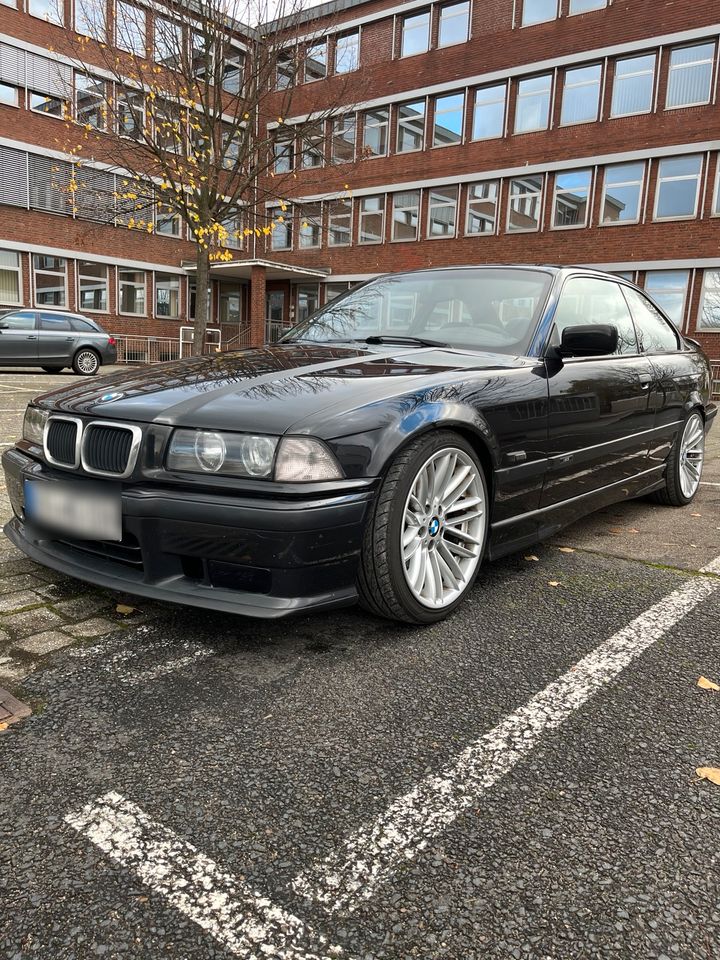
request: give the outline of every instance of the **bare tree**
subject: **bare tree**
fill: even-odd
[[[74,62],[74,89],[67,94],[65,152],[72,162],[55,185],[65,192],[75,214],[90,210],[90,219],[119,222],[134,230],[173,232],[184,224],[197,249],[194,353],[203,352],[209,315],[209,280],[212,261],[233,260],[233,249],[282,227],[296,177],[288,154],[301,144],[302,157],[321,152],[325,162],[333,162],[325,141],[337,135],[338,115],[354,109],[347,101],[349,73],[333,84],[333,101],[316,103],[300,122],[286,125],[300,90],[307,101],[306,88],[295,85],[299,69],[308,77],[327,70],[327,21],[315,39],[301,0],[195,0],[168,4],[167,14],[153,13],[130,3],[108,5],[105,0],[76,0],[76,31],[68,32],[68,49],[61,51]],[[114,171],[116,187],[109,198],[106,178],[98,171]],[[353,78],[354,100],[359,92],[357,76]],[[303,32],[302,45],[293,38]],[[300,166],[316,166],[312,159]]]

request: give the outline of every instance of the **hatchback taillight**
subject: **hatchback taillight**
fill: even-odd
[[[108,345],[113,346],[117,345],[116,344],[116,340],[114,337],[110,336],[108,340]]]

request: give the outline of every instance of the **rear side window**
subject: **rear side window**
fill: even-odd
[[[636,328],[640,350],[646,353],[661,353],[678,350],[679,346],[678,336],[669,321],[665,319],[657,308],[639,292],[629,286],[623,289],[632,313]]]
[[[52,314],[47,314],[41,313],[40,318],[40,329],[43,331],[56,331],[60,332],[72,330],[69,318],[59,316]]]
[[[638,350],[634,327],[628,306],[618,285],[611,280],[589,277],[574,277],[567,281],[562,290],[555,315],[555,330],[552,343],[559,344],[563,329],[572,326],[603,324],[611,324],[618,328],[618,354],[636,354]]]
[[[6,315],[0,318],[0,329],[15,330],[21,331],[26,330],[31,330],[35,329],[35,315],[31,312],[19,312]]]
[[[77,332],[90,333],[98,333],[97,328],[87,321],[79,318],[71,318],[72,329]]]

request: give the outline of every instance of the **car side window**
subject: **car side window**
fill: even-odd
[[[630,307],[637,331],[638,339],[641,351],[647,353],[662,353],[679,350],[679,340],[676,331],[655,306],[640,293],[631,287],[623,287],[624,292]]]
[[[18,312],[16,313],[8,314],[0,318],[0,329],[19,331],[29,331],[35,329],[35,314],[31,312]]]
[[[69,319],[52,314],[48,314],[40,313],[40,329],[43,331],[71,331],[72,329]]]
[[[85,320],[78,318],[71,318],[72,329],[77,332],[92,333],[96,333],[97,329],[92,324]]]
[[[610,280],[591,277],[571,277],[563,287],[554,317],[555,325],[552,340],[554,344],[559,345],[563,330],[571,326],[599,324],[611,324],[618,328],[618,341],[617,354],[637,354],[638,348],[635,331],[630,311],[618,284]]]

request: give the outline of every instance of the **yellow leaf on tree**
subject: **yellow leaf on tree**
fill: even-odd
[[[720,786],[720,768],[708,767],[701,767],[696,769],[696,775],[701,779],[707,780],[715,784]]]
[[[720,685],[708,679],[701,675],[697,682],[697,686],[702,689],[714,691],[720,691]]]

